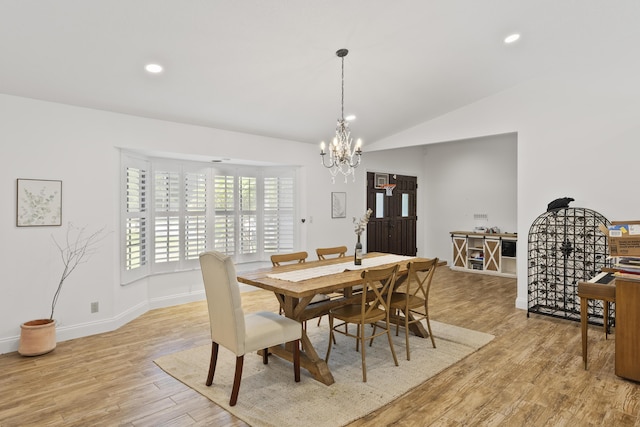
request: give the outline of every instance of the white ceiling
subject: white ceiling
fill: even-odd
[[[554,70],[577,71],[601,52],[638,55],[640,2],[633,0],[605,1],[583,0],[229,0],[0,0],[0,93],[21,96],[141,116],[314,143],[331,138],[340,112],[340,62],[334,51],[346,47],[350,52],[345,61],[345,114],[357,114],[351,134],[370,143]],[[142,67],[152,61],[166,66],[162,75],[149,75]],[[513,32],[522,33],[519,43],[504,45],[503,38]]]

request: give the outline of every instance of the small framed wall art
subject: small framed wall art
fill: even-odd
[[[19,227],[42,226],[62,226],[62,181],[54,180],[17,179],[17,202],[16,225]]]
[[[346,218],[346,192],[331,192],[331,204],[332,218]]]

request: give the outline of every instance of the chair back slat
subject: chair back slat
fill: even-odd
[[[316,251],[319,260],[324,260],[328,256],[338,255],[335,257],[340,258],[345,257],[347,250],[347,246],[339,246],[337,247],[321,248],[317,248]]]
[[[305,251],[290,253],[282,254],[277,254],[271,255],[271,261],[273,266],[275,267],[279,266],[283,263],[293,262],[296,261],[299,263],[304,263],[309,254]]]
[[[411,295],[428,301],[429,292],[431,284],[439,259],[435,258],[427,261],[416,261],[408,263],[408,268],[407,293]]]
[[[369,314],[374,310],[381,307],[389,314],[389,306],[392,292],[394,288],[397,276],[399,265],[396,264],[390,267],[374,269],[366,269],[361,274],[363,281],[363,289],[361,303],[361,311],[363,318]]]

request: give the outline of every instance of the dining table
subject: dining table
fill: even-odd
[[[375,252],[366,254],[363,258],[361,265],[356,265],[351,257],[336,258],[270,267],[239,273],[236,279],[240,282],[273,292],[279,303],[283,314],[288,317],[302,323],[329,313],[331,309],[345,305],[360,302],[363,295],[354,291],[354,287],[362,284],[361,274],[364,269],[388,267],[395,264],[399,265],[396,282],[396,289],[406,280],[408,273],[408,263],[412,261],[428,261],[428,258],[405,256]],[[325,360],[319,356],[304,327],[301,342],[300,363],[315,379],[327,385],[334,384],[334,378]],[[269,352],[290,361],[293,360],[293,343],[270,348]],[[428,332],[419,321],[410,325],[411,331],[419,337],[428,338]],[[312,302],[317,295],[329,295],[332,297]],[[445,265],[447,261],[442,261],[438,265]],[[402,313],[412,318],[411,313]]]

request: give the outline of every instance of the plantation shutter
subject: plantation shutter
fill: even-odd
[[[233,175],[214,175],[214,207],[215,211],[214,230],[214,240],[213,245],[214,249],[227,255],[235,255],[235,208],[234,204],[235,198],[235,179]]]
[[[205,251],[207,246],[207,219],[206,215],[207,195],[207,177],[206,173],[185,173],[185,224],[184,228],[185,242],[185,260],[194,260],[198,259],[200,253]]]
[[[146,243],[147,241],[147,208],[146,204],[147,178],[147,170],[136,167],[126,167],[125,180],[125,217],[124,244],[124,267],[125,271],[130,271],[139,269],[147,265]]]
[[[263,205],[264,225],[264,253],[290,252],[294,250],[294,181],[293,177],[264,177],[264,201]]]
[[[257,177],[239,177],[240,187],[240,195],[239,204],[240,216],[239,220],[240,224],[240,249],[239,253],[243,255],[254,254],[258,252],[257,204]]]
[[[154,208],[155,217],[154,224],[154,263],[175,262],[180,260],[180,173],[172,171],[156,171],[154,175]]]

